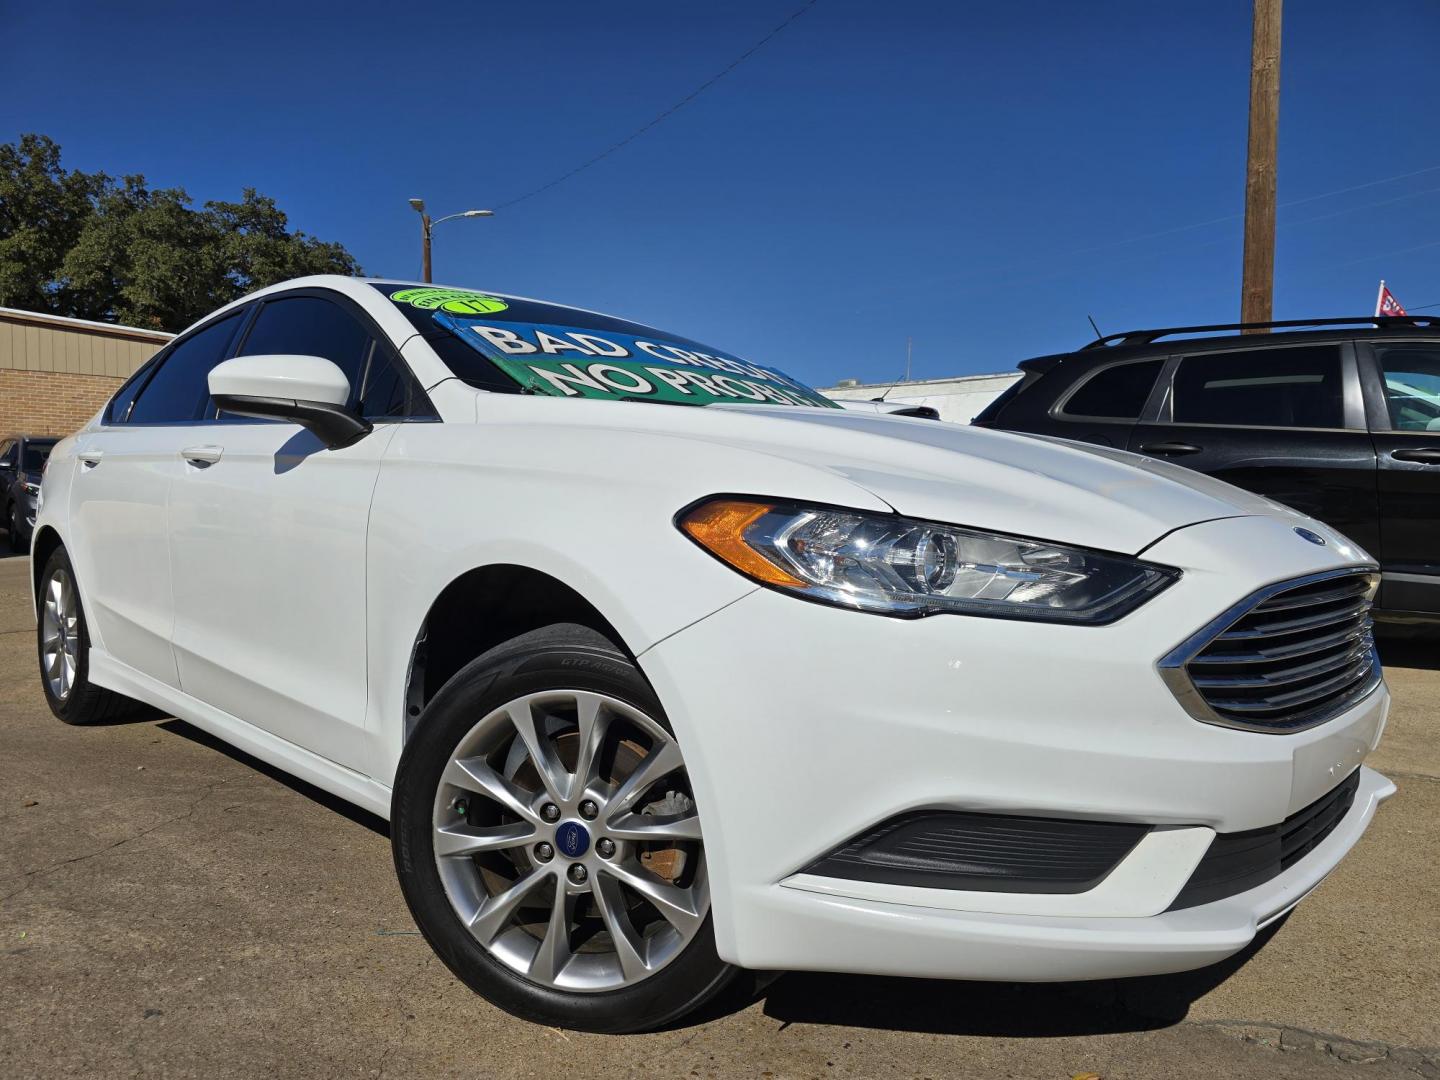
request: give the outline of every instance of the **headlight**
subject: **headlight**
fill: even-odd
[[[888,515],[723,496],[683,510],[676,520],[681,530],[712,554],[756,581],[815,600],[877,613],[913,617],[945,613],[1092,624],[1112,623],[1178,579],[1180,571],[1121,556]]]

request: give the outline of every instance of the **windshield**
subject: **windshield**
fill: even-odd
[[[691,405],[730,403],[838,408],[832,401],[775,368],[755,364],[699,343],[640,324],[562,306],[471,291],[398,284],[376,284],[426,338],[457,377],[470,384],[493,391],[618,400],[648,400]]]
[[[41,471],[56,441],[40,442],[29,441],[24,444],[21,466],[22,471],[30,473],[37,473]]]

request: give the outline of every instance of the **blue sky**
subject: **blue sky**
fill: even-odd
[[[1248,1],[1003,3],[821,1],[727,77],[647,134],[574,178],[483,220],[449,222],[436,229],[436,280],[589,306],[670,329],[824,385],[848,376],[877,382],[900,376],[911,336],[916,378],[1008,369],[1022,357],[1082,344],[1090,312],[1106,331],[1237,318],[1251,12]],[[196,200],[234,197],[248,184],[276,198],[300,230],[345,243],[372,275],[419,277],[418,221],[405,199],[419,194],[436,214],[512,201],[603,150],[703,83],[783,20],[802,0],[704,5],[636,0],[437,5],[386,3],[24,4],[0,2],[11,47],[0,71],[0,141],[38,130],[60,141],[70,167],[145,175],[155,186],[184,186]],[[1440,10],[1431,0],[1394,0],[1382,6],[1312,0],[1287,5],[1282,76],[1276,317],[1368,313],[1382,275],[1407,306],[1440,304],[1440,150],[1431,134]]]

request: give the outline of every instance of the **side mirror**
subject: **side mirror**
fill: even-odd
[[[372,431],[372,425],[346,408],[350,393],[349,381],[337,365],[323,357],[299,355],[251,355],[232,358],[217,365],[208,375],[208,392],[222,411],[243,416],[285,420],[305,426],[331,449],[347,446]]]

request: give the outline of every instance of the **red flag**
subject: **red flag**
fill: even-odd
[[[1382,279],[1380,284],[1375,313],[1376,317],[1385,316],[1403,316],[1407,313]]]

